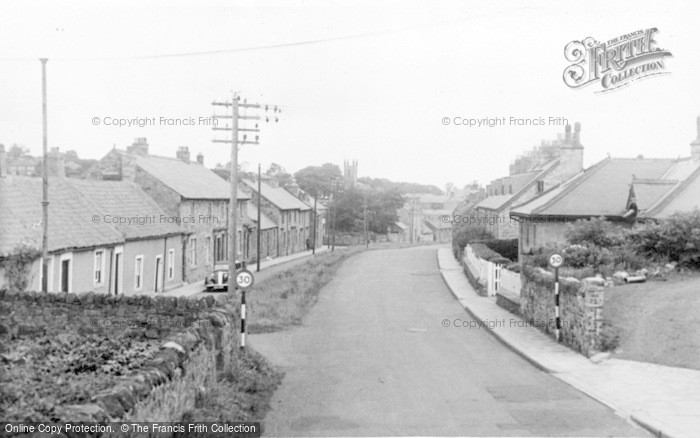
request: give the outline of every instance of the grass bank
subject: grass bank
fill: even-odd
[[[256,284],[246,296],[247,308],[247,328],[249,333],[264,333],[276,331],[299,325],[304,317],[317,300],[321,289],[331,281],[344,260],[363,251],[364,247],[349,247],[318,255],[292,267],[278,272],[272,276]],[[226,304],[238,306],[238,301],[227,297]]]

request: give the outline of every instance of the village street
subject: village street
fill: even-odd
[[[348,260],[321,294],[319,301],[297,330],[251,336],[250,345],[287,373],[271,403],[273,407],[263,423],[268,436],[379,436],[385,435],[464,436],[648,436],[647,432],[628,423],[611,410],[549,374],[538,369],[496,340],[483,328],[455,327],[457,320],[467,327],[472,319],[445,286],[437,266],[437,247],[369,251]]]

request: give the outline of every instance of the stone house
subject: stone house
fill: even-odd
[[[306,250],[306,240],[310,238],[312,227],[312,208],[283,188],[279,187],[273,179],[261,182],[261,195],[260,203],[262,212],[277,225],[277,257],[301,252]],[[241,186],[249,195],[253,204],[258,206],[258,186],[257,181],[243,179]]]
[[[475,223],[486,228],[496,239],[513,239],[518,237],[520,225],[509,216],[512,206],[524,203],[534,198],[548,189],[568,180],[583,169],[583,147],[580,142],[580,124],[576,123],[573,135],[570,124],[566,126],[564,137],[560,136],[553,142],[547,142],[543,141],[541,145],[530,152],[518,158],[510,167],[509,175],[492,181],[486,188],[487,197],[475,206],[476,218]]]
[[[188,283],[203,279],[215,265],[228,263],[228,232],[230,185],[216,174],[204,166],[204,158],[200,153],[195,161],[191,161],[188,146],[179,147],[174,158],[150,155],[146,138],[138,138],[126,150],[114,149],[97,162],[87,173],[89,179],[135,181],[161,208],[165,214],[158,220],[177,224],[188,231],[189,235],[183,246],[181,265],[183,279]],[[251,224],[247,214],[247,203],[251,198],[239,189],[237,197],[238,226],[237,247],[238,259],[244,259],[244,230]]]
[[[676,212],[689,211],[700,207],[700,118],[698,124],[698,138],[691,145],[691,157],[677,159],[606,158],[562,184],[551,188],[533,199],[514,207],[510,214],[519,224],[519,249],[520,257],[531,254],[533,249],[553,244],[563,244],[566,240],[565,234],[569,224],[579,219],[588,219],[601,216],[630,226],[636,221],[665,219]]]
[[[182,284],[182,274],[179,266],[185,230],[174,224],[156,222],[151,219],[164,214],[163,210],[132,181],[89,181],[65,178],[62,174],[53,174],[49,176],[48,292],[88,292],[130,295],[136,293],[160,292]],[[19,244],[40,251],[42,239],[42,178],[7,176],[0,179],[0,198],[3,204],[0,213],[0,289],[9,282],[8,272],[2,268],[2,260],[16,252]],[[41,256],[29,265],[26,289],[40,291],[42,283]]]
[[[244,252],[248,255],[247,259],[257,261],[257,228],[260,227],[260,240],[261,244],[260,255],[261,260],[268,258],[276,257],[278,252],[277,248],[278,240],[278,227],[276,223],[270,219],[267,215],[262,212],[260,214],[260,224],[257,223],[258,211],[257,206],[249,202],[247,206],[247,214],[250,219],[252,226],[247,229],[244,239]]]

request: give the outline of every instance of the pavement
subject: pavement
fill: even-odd
[[[347,259],[324,289],[300,326],[291,330],[250,336],[250,347],[261,353],[286,373],[283,381],[271,400],[271,409],[263,421],[264,436],[649,436],[648,431],[618,416],[614,411],[552,375],[539,369],[503,345],[476,322],[452,296],[441,277],[436,258],[435,246],[367,251]]]
[[[177,297],[184,296],[189,296],[201,293],[206,293],[204,285],[204,279],[196,282],[191,283],[157,294],[160,296],[173,296]],[[309,250],[285,256],[283,256],[268,260],[261,261],[260,266],[260,273],[272,267],[288,263],[313,256],[312,250]],[[321,247],[317,248],[315,252],[317,255],[329,252],[329,249],[326,245]],[[256,264],[252,264],[247,267],[255,274],[257,280]],[[336,249],[343,248],[336,246]]]
[[[449,248],[439,248],[438,253],[438,262],[443,279],[461,305],[476,319],[482,321],[506,321],[506,324],[491,324],[487,327],[496,338],[533,364],[609,407],[625,418],[632,420],[656,435],[667,437],[700,437],[700,371],[611,358],[596,363],[558,343],[537,329],[523,324],[519,317],[496,305],[495,298],[478,296],[466,278],[459,263],[455,260]]]

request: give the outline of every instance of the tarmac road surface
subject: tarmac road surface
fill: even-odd
[[[501,344],[483,328],[469,327],[473,320],[453,297],[444,284],[437,267],[436,247],[368,251],[346,261],[333,281],[323,290],[319,301],[307,316],[302,327],[290,331],[250,336],[250,345],[287,373],[272,401],[272,409],[264,421],[265,434],[269,436],[484,436],[650,436],[646,431],[627,422],[608,408],[554,377],[541,371]]]

